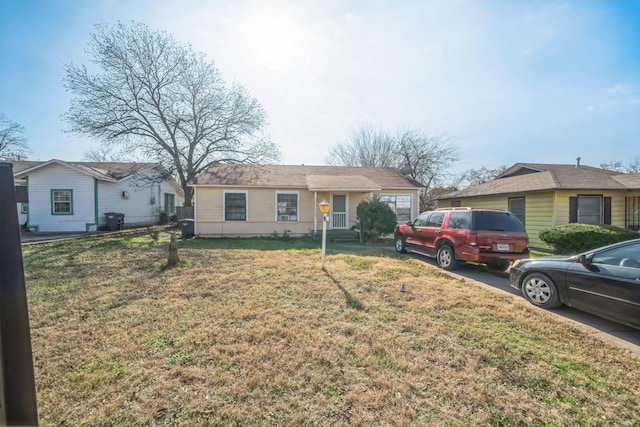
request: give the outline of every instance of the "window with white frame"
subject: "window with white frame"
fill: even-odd
[[[602,224],[602,196],[578,196],[578,208],[577,212],[578,218],[578,223],[587,224]]]
[[[412,218],[412,200],[413,198],[411,194],[400,194],[392,195],[387,194],[387,195],[380,195],[380,201],[388,204],[396,215],[397,221],[399,223],[409,222]]]
[[[298,203],[299,197],[298,192],[284,192],[278,191],[276,194],[276,221],[298,221]]]
[[[247,192],[245,191],[241,192],[225,191],[224,196],[224,221],[247,221]]]
[[[73,215],[73,191],[68,189],[51,189],[51,204],[52,214],[57,215]]]

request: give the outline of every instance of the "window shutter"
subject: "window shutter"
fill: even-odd
[[[570,197],[569,200],[569,223],[577,223],[578,221],[578,198],[576,197]]]
[[[604,197],[604,224],[609,225],[611,225],[611,197]]]

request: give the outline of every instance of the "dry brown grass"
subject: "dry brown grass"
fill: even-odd
[[[580,330],[520,301],[449,277],[414,260],[387,255],[363,256],[351,250],[332,250],[326,259],[326,272],[321,270],[319,249],[298,249],[286,241],[270,250],[234,249],[234,241],[224,241],[225,248],[207,248],[208,242],[194,241],[181,248],[178,268],[165,269],[168,239],[157,242],[148,236],[47,244],[24,249],[40,421],[42,425],[291,425],[566,426],[640,426],[638,410],[640,361],[621,349],[611,347]],[[414,293],[399,292],[401,281]]]

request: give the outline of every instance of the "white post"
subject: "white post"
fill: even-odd
[[[322,243],[322,258],[321,267],[324,271],[325,258],[326,244],[326,230],[327,226],[328,214],[324,213],[326,214],[323,214],[323,222]]]

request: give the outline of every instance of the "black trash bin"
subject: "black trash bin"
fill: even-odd
[[[185,239],[194,236],[194,219],[183,219],[179,221],[179,225],[182,231],[182,236],[181,234],[182,239]]]
[[[119,213],[117,214],[118,218],[118,230],[122,230],[126,227],[124,227],[125,224],[124,219],[125,215],[123,213]]]
[[[104,214],[106,218],[106,227],[108,231],[115,231],[119,229],[119,218],[117,213],[113,212],[108,212]]]
[[[124,214],[120,213],[112,212],[108,212],[104,214],[106,216],[107,228],[108,231],[115,231],[124,229]]]

